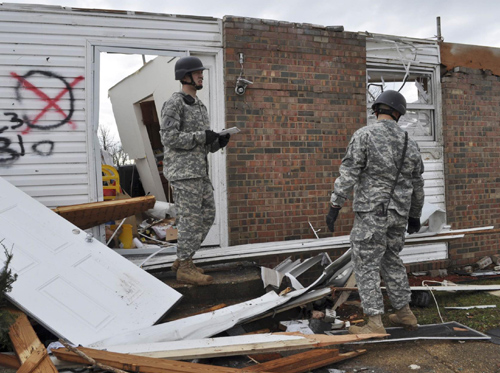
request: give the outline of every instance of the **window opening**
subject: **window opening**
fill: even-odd
[[[417,140],[424,141],[435,141],[436,125],[435,115],[436,109],[436,101],[433,86],[433,76],[432,72],[424,71],[368,68],[367,73],[367,116],[369,124],[375,122],[376,118],[371,109],[373,103],[381,93],[387,90],[393,90],[398,91],[406,98],[407,104],[407,111],[406,115],[402,117],[398,123],[402,128],[408,132],[410,136]]]

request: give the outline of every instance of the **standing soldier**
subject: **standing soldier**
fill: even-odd
[[[181,58],[175,63],[175,79],[180,81],[182,85],[182,91],[174,93],[168,101],[162,106],[160,131],[164,150],[164,176],[169,181],[172,188],[177,213],[176,222],[178,229],[177,259],[172,266],[179,282],[197,285],[208,285],[213,282],[213,277],[203,274],[203,269],[195,267],[192,260],[193,255],[199,250],[215,219],[215,206],[212,183],[209,178],[208,163],[207,156],[209,152],[215,152],[225,147],[229,141],[229,135],[221,136],[211,130],[207,109],[197,96],[197,91],[203,88],[203,70],[206,69],[199,58],[190,56]]]
[[[329,212],[326,219],[328,227],[332,232],[341,207],[354,189],[353,209],[355,218],[350,237],[355,274],[364,313],[369,316],[368,323],[364,327],[351,326],[348,332],[354,334],[377,333],[386,333],[381,318],[384,308],[380,285],[380,274],[384,280],[391,303],[396,312],[388,317],[393,324],[412,329],[417,329],[417,320],[409,307],[411,293],[405,267],[399,255],[404,245],[406,231],[410,234],[420,231],[420,218],[424,200],[424,182],[422,176],[424,168],[418,145],[396,124],[400,117],[406,113],[406,99],[398,92],[389,90],[382,93],[371,107],[377,117],[377,122],[360,129],[354,133],[340,167],[340,176],[336,179],[331,197]]]

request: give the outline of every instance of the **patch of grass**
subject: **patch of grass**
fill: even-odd
[[[484,332],[490,329],[500,327],[500,297],[489,294],[487,291],[479,291],[475,292],[469,291],[459,291],[454,293],[434,291],[434,296],[438,304],[444,322],[455,321],[481,332]],[[418,307],[412,306],[412,310],[417,318],[420,325],[441,323],[437,308],[432,295],[428,307]],[[496,305],[496,308],[461,310],[445,310],[445,307],[455,307],[478,306],[480,305]],[[467,284],[471,285],[484,285],[491,284],[500,285],[500,279],[494,279],[477,281]],[[388,318],[389,311],[384,316],[384,325],[390,325]],[[386,311],[391,309],[390,302],[386,306]]]

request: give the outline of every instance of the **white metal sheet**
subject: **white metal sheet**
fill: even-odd
[[[101,339],[151,326],[169,310],[181,298],[180,294],[94,239],[89,243],[84,232],[7,182],[0,177],[0,238],[7,249],[13,252],[11,267],[18,276],[8,297],[21,308],[57,335],[77,344],[87,345]]]

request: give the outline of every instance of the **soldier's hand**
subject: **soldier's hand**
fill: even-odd
[[[219,137],[218,133],[215,132],[211,130],[205,130],[206,136],[205,144],[208,145],[209,145],[215,142]]]
[[[420,218],[415,218],[409,217],[408,220],[408,224],[407,231],[409,234],[418,233],[421,227],[420,221]]]
[[[219,136],[218,142],[219,141],[220,148],[224,148],[228,143],[230,138],[230,134],[227,134],[223,136]]]
[[[334,232],[334,224],[337,219],[341,207],[337,206],[336,207],[330,206],[329,212],[328,213],[326,217],[326,222],[327,226],[330,231],[330,232]]]

